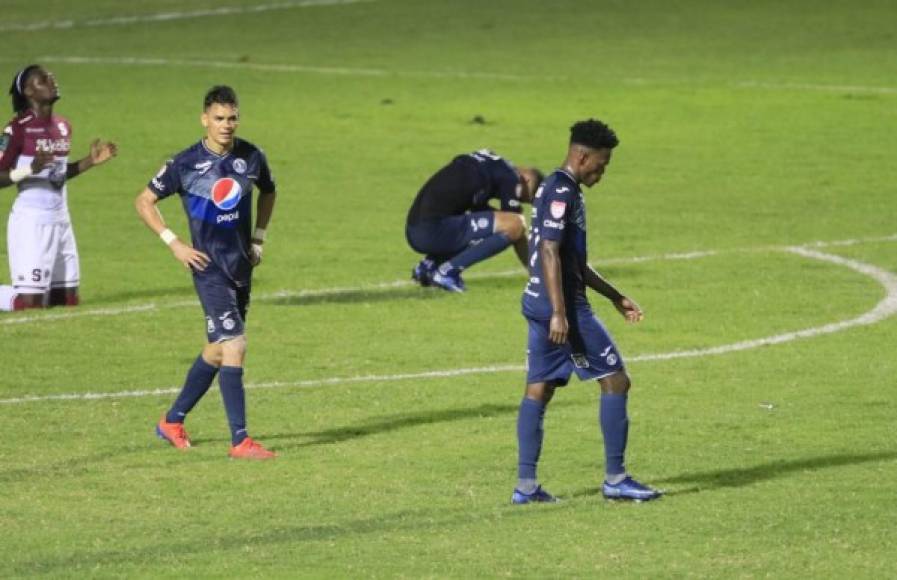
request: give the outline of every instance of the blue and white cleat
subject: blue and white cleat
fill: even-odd
[[[435,265],[432,260],[424,259],[419,262],[412,270],[412,279],[423,287],[429,287],[432,283],[432,277],[435,271]]]
[[[511,504],[520,505],[532,503],[556,503],[560,500],[545,490],[539,485],[533,493],[527,494],[515,489],[512,495]]]
[[[614,499],[640,501],[649,501],[660,497],[664,492],[652,488],[640,483],[627,475],[625,479],[618,483],[612,485],[606,481],[603,483],[602,492],[605,498],[610,499]]]
[[[446,274],[443,274],[438,271],[434,272],[431,279],[433,284],[445,290],[452,292],[462,293],[466,290],[465,285],[461,277],[460,271],[453,270]]]

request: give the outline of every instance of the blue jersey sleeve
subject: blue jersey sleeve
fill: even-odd
[[[519,192],[520,182],[515,171],[505,174],[500,181],[498,191],[501,208],[502,211],[517,213],[522,213],[522,205],[519,198]]]
[[[276,187],[273,176],[269,167],[266,155],[260,151],[259,170],[259,176],[256,184],[261,194],[275,193]]]
[[[542,192],[544,197],[541,205],[540,226],[541,239],[559,241],[563,239],[565,229],[572,213],[575,200],[573,189],[567,185],[561,184],[556,184]]]
[[[164,198],[179,192],[181,188],[180,176],[176,166],[173,160],[168,160],[162,167],[156,175],[148,184],[148,188],[156,194],[160,198]]]

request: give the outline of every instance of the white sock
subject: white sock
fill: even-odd
[[[616,485],[623,481],[627,477],[627,473],[622,473],[613,475],[609,474],[606,475],[606,481],[611,485]]]
[[[527,495],[530,495],[534,493],[538,487],[537,480],[533,479],[519,479],[518,481],[517,490]]]
[[[13,311],[13,302],[16,296],[16,293],[13,287],[8,285],[0,285],[0,311]]]

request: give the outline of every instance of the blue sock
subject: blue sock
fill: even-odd
[[[172,423],[183,423],[186,416],[209,389],[218,371],[218,368],[206,362],[200,354],[194,362],[186,377],[184,386],[173,405],[166,415],[166,421]]]
[[[544,434],[543,423],[546,407],[542,402],[524,398],[521,403],[519,409],[517,426],[518,446],[518,479],[536,481],[536,470],[541,450]]]
[[[503,234],[495,234],[484,239],[479,243],[468,247],[460,253],[450,259],[451,267],[462,271],[477,263],[495,255],[508,247],[511,243],[509,238]]]
[[[247,436],[245,406],[245,393],[243,385],[243,371],[242,367],[222,366],[220,370],[219,380],[221,392],[232,436],[232,445],[239,445]]]
[[[600,401],[599,420],[604,440],[606,463],[606,473],[609,477],[625,473],[624,458],[628,435],[629,422],[627,414],[627,395],[602,393]]]

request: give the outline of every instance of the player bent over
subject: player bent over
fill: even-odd
[[[409,246],[426,257],[412,270],[412,278],[423,286],[435,285],[449,291],[462,292],[466,289],[460,274],[467,268],[498,253],[513,244],[521,262],[525,267],[527,256],[526,225],[521,212],[523,203],[529,203],[543,176],[537,169],[526,167],[516,168],[504,159],[488,150],[484,149],[469,154],[459,155],[430,178],[417,194],[406,220],[406,236]],[[497,210],[489,205],[491,199],[498,199],[501,208]]]
[[[252,144],[235,137],[239,121],[238,99],[232,87],[215,86],[206,93],[201,120],[206,132],[203,139],[169,160],[136,199],[135,206],[144,223],[159,236],[181,263],[192,272],[195,287],[206,316],[207,343],[187,374],[183,389],[168,412],[162,416],[156,427],[156,434],[182,450],[192,445],[183,425],[186,416],[206,392],[217,373],[232,437],[231,458],[268,459],[276,455],[250,438],[246,428],[245,395],[243,383],[243,366],[247,344],[244,329],[250,298],[252,269],[261,261],[265,231],[271,217],[275,200],[275,185],[264,153]],[[160,200],[178,193],[189,220],[192,244],[184,243],[166,226],[156,205]],[[258,188],[256,227],[251,231],[253,186]]]
[[[531,254],[530,280],[523,293],[522,307],[528,326],[527,386],[518,414],[518,484],[512,495],[512,503],[553,502],[557,500],[538,484],[536,470],[543,439],[543,418],[556,389],[565,385],[574,371],[581,380],[597,379],[601,390],[599,421],[604,439],[606,475],[602,490],[604,497],[615,499],[648,500],[658,497],[662,493],[636,481],[625,472],[624,459],[628,433],[627,398],[630,381],[622,360],[609,334],[593,313],[586,297],[585,288],[589,287],[609,300],[628,322],[639,322],[644,314],[636,303],[622,294],[596,272],[587,262],[585,205],[580,185],[592,186],[600,180],[618,143],[615,133],[600,121],[590,120],[574,124],[565,165],[548,177],[534,199],[529,249]]]
[[[104,163],[117,154],[116,144],[96,140],[91,143],[88,155],[75,162],[67,161],[71,146],[72,128],[67,119],[53,113],[53,106],[60,96],[54,75],[39,65],[29,65],[17,73],[9,90],[16,115],[0,134],[0,188],[15,184],[19,191],[9,216],[7,232],[9,262],[12,286],[0,285],[0,310],[19,310],[59,305],[74,306],[79,302],[79,259],[67,201],[67,182],[91,168]]]

